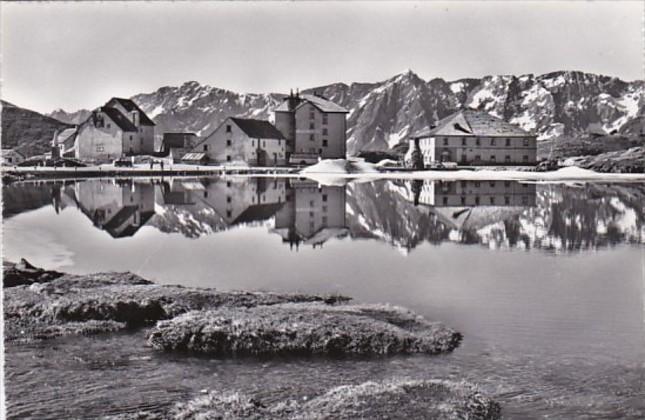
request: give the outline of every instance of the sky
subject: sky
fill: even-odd
[[[447,80],[496,74],[540,74],[558,70],[580,70],[634,80],[643,78],[643,1],[585,2],[435,2],[426,2],[200,2],[4,2],[0,4],[2,98],[17,105],[45,113],[61,107],[68,111],[99,106],[113,96],[130,96],[193,80],[238,92],[288,92],[290,88],[305,88],[336,82],[381,81],[410,68],[426,80],[439,76]]]

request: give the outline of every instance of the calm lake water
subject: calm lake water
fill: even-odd
[[[136,180],[91,180],[61,183],[20,183],[3,187],[3,249],[6,260],[25,258],[35,265],[75,273],[130,270],[158,283],[233,289],[346,294],[361,302],[384,302],[405,306],[432,320],[439,320],[463,333],[463,343],[452,355],[356,359],[299,358],[224,360],[157,353],[143,345],[145,331],[100,337],[74,337],[27,345],[8,344],[6,367],[8,409],[11,417],[93,417],[167,404],[205,389],[239,390],[267,400],[315,395],[333,386],[394,377],[467,379],[501,401],[505,418],[645,418],[645,184],[537,184],[502,181],[461,182],[384,181],[325,187],[303,179],[225,177],[196,179]]]

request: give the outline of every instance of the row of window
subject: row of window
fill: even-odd
[[[322,115],[322,123],[323,125],[327,125],[328,123],[328,114],[324,113]],[[315,113],[313,109],[311,109],[309,115],[310,120],[315,120]],[[313,122],[310,124],[313,125]]]
[[[489,204],[493,205],[497,204],[497,197],[493,196],[489,196]],[[521,196],[521,200],[522,204],[527,205],[529,204],[529,196]],[[504,196],[504,205],[510,205],[511,201],[509,196]],[[481,204],[481,200],[479,196],[474,196],[474,204],[477,205]],[[461,205],[465,205],[467,204],[466,200],[466,196],[461,196],[460,199]],[[444,196],[442,200],[443,205],[448,205],[449,201],[448,197]]]
[[[490,138],[489,143],[490,146],[496,146],[498,139],[494,138]],[[527,147],[531,144],[528,138],[523,138],[522,141],[523,146]],[[461,146],[467,146],[468,142],[468,138],[464,136],[461,140]],[[505,138],[504,145],[508,147],[511,146],[512,138]],[[481,146],[483,142],[481,138],[475,138],[475,146]],[[443,145],[447,147],[450,143],[450,138],[446,137],[447,138],[443,138]],[[501,143],[502,139],[499,139]]]

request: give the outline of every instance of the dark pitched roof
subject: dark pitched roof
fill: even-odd
[[[138,107],[135,102],[130,99],[114,97],[105,105],[110,107],[110,103],[114,101],[122,105],[126,110],[130,112],[135,111],[139,111],[139,118],[142,125],[154,126],[155,124],[145,113],[145,112]]]
[[[165,148],[181,148],[186,147],[186,139],[195,136],[196,138],[196,133],[187,132],[182,133],[164,133],[162,143]]]
[[[482,111],[472,110],[461,110],[437,122],[436,127],[428,129],[415,134],[414,137],[423,137],[431,135],[453,135],[462,136],[466,135],[477,136],[531,136],[531,134],[514,125],[494,116]]]
[[[267,121],[263,120],[249,119],[235,118],[231,117],[230,119],[246,134],[250,137],[255,138],[278,139],[284,139],[284,137],[280,131],[273,125]]]
[[[305,103],[309,103],[315,106],[322,111],[328,113],[348,113],[349,111],[345,108],[335,103],[320,95],[312,94],[302,94],[296,97],[297,105],[296,103],[296,108]],[[274,110],[277,112],[289,112],[289,97],[285,97],[282,103]]]
[[[231,224],[233,225],[252,222],[257,221],[261,221],[266,220],[272,217],[285,203],[273,203],[271,204],[264,204],[254,205],[250,206],[235,219]]]
[[[138,131],[136,126],[124,115],[117,109],[108,107],[103,107],[100,109],[124,131],[129,132],[134,132]]]

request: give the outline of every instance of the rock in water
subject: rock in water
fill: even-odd
[[[383,382],[368,382],[357,385],[339,386],[306,402],[290,400],[267,403],[240,393],[230,392],[210,392],[186,402],[177,403],[166,412],[145,412],[114,416],[113,419],[259,419],[275,420],[279,419],[298,420],[331,419],[339,420],[362,419],[454,419],[489,420],[500,419],[501,412],[499,404],[483,394],[472,384],[442,380],[391,380]]]
[[[439,323],[430,322],[403,308],[380,305],[343,305],[333,306],[317,303],[292,303],[268,306],[242,307],[188,312],[173,319],[159,322],[149,333],[149,343],[156,349],[168,351],[188,351],[219,356],[285,354],[289,355],[332,354],[363,354],[438,353],[451,351],[460,344],[461,334]]]
[[[3,288],[14,287],[20,285],[29,285],[35,283],[45,283],[60,277],[64,274],[56,271],[45,270],[41,268],[34,267],[33,265],[23,258],[19,262],[15,264],[8,262],[3,262]]]

